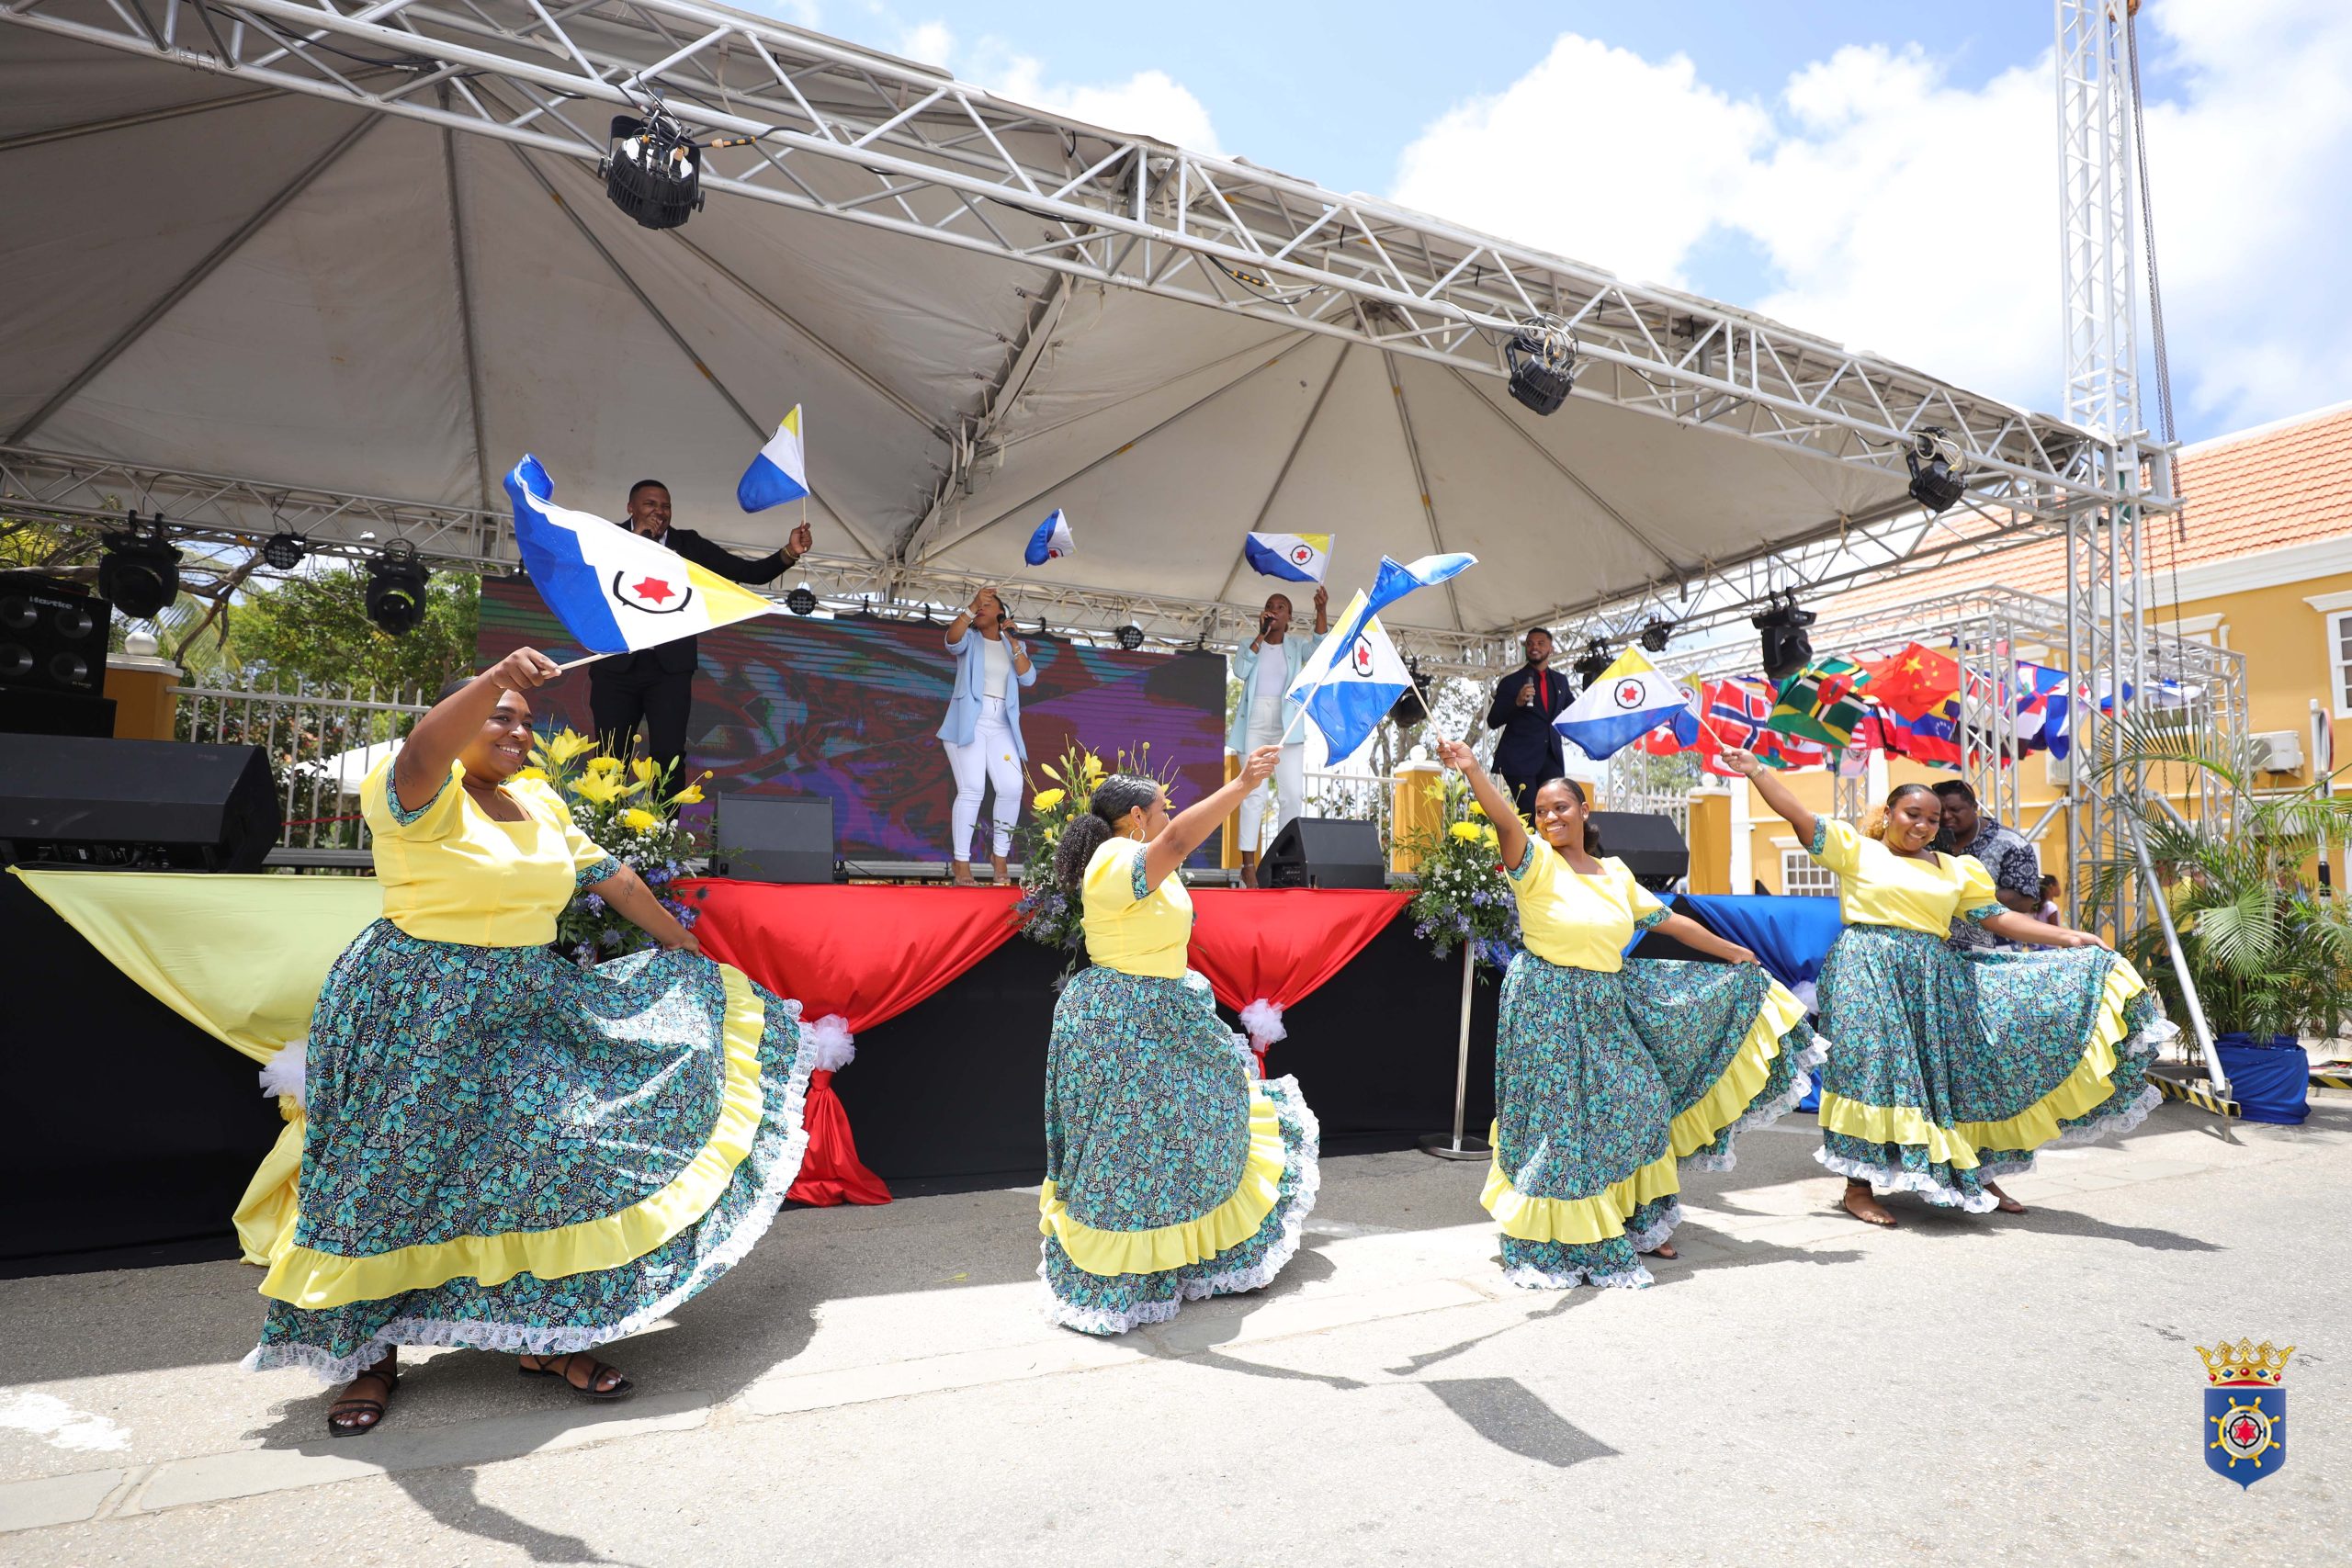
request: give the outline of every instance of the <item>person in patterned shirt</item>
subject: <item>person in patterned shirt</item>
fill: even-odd
[[[1941,805],[1942,825],[1934,847],[1947,854],[1973,856],[1984,865],[1995,885],[1996,899],[2006,908],[2031,917],[2038,917],[2041,903],[2041,875],[2037,851],[2022,835],[1980,811],[1976,796],[1967,782],[1946,780],[1933,786]],[[1947,942],[1956,949],[2005,947],[1975,921],[1956,919]]]

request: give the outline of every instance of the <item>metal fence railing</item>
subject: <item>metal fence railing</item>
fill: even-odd
[[[285,821],[271,864],[322,866],[365,865],[368,861],[368,834],[359,815],[358,788],[367,773],[431,705],[424,693],[305,683],[276,686],[183,686],[177,690],[176,737],[189,742],[243,744],[259,747],[267,758]]]

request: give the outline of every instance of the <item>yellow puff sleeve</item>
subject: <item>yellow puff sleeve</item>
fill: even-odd
[[[370,771],[361,787],[363,817],[374,837],[431,843],[446,838],[458,829],[462,820],[463,791],[458,781],[462,773],[462,764],[453,761],[435,795],[413,813],[402,807],[393,788],[394,758],[389,758]]]
[[[1825,813],[1816,817],[1815,832],[1807,850],[1812,858],[1830,871],[1841,874],[1851,874],[1859,868],[1864,839],[1852,825]]]
[[[1975,856],[1962,856],[1957,859],[1955,868],[1962,879],[1958,908],[1962,917],[1973,921],[1981,922],[2003,912],[2005,907],[1998,900],[1995,884],[1987,868]]]

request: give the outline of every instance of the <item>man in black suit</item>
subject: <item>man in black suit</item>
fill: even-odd
[[[1565,768],[1564,744],[1552,721],[1574,701],[1568,679],[1546,668],[1555,646],[1549,630],[1540,627],[1529,630],[1524,638],[1525,665],[1498,681],[1487,719],[1488,728],[1503,730],[1494,752],[1494,771],[1502,780],[1522,815],[1532,817],[1534,794],[1543,783],[1563,775]]]
[[[645,725],[648,757],[670,768],[671,789],[684,785],[680,773],[690,713],[692,682],[698,664],[698,638],[688,637],[628,654],[612,655],[590,665],[591,711],[595,731],[608,754],[627,756],[640,721]],[[694,563],[738,583],[764,583],[781,575],[812,547],[810,530],[805,522],[794,529],[786,548],[748,562],[687,529],[671,527],[672,502],[664,483],[640,479],[630,491],[626,525]]]

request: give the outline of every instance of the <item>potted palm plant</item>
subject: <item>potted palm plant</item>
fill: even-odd
[[[2215,1048],[2245,1115],[2260,1121],[2301,1122],[2308,1090],[2308,1063],[2299,1035],[2334,1036],[2352,1005],[2352,926],[2339,900],[2322,897],[2306,875],[2322,844],[2352,834],[2352,796],[2333,795],[2324,779],[2301,789],[2265,792],[2249,742],[2223,739],[2170,713],[2128,716],[2118,727],[2115,751],[2099,764],[2120,808],[2133,818],[2165,894],[2192,982],[2215,1036]],[[2176,1012],[2183,1002],[2160,928],[2152,922],[2125,936],[2124,949]],[[2123,881],[2138,874],[2137,859],[2123,852],[2096,866],[2092,900],[2103,906]],[[2186,769],[2188,799],[2218,799],[2218,810],[2191,816],[2172,809],[2162,787]],[[2156,788],[2114,787],[2153,773]]]

